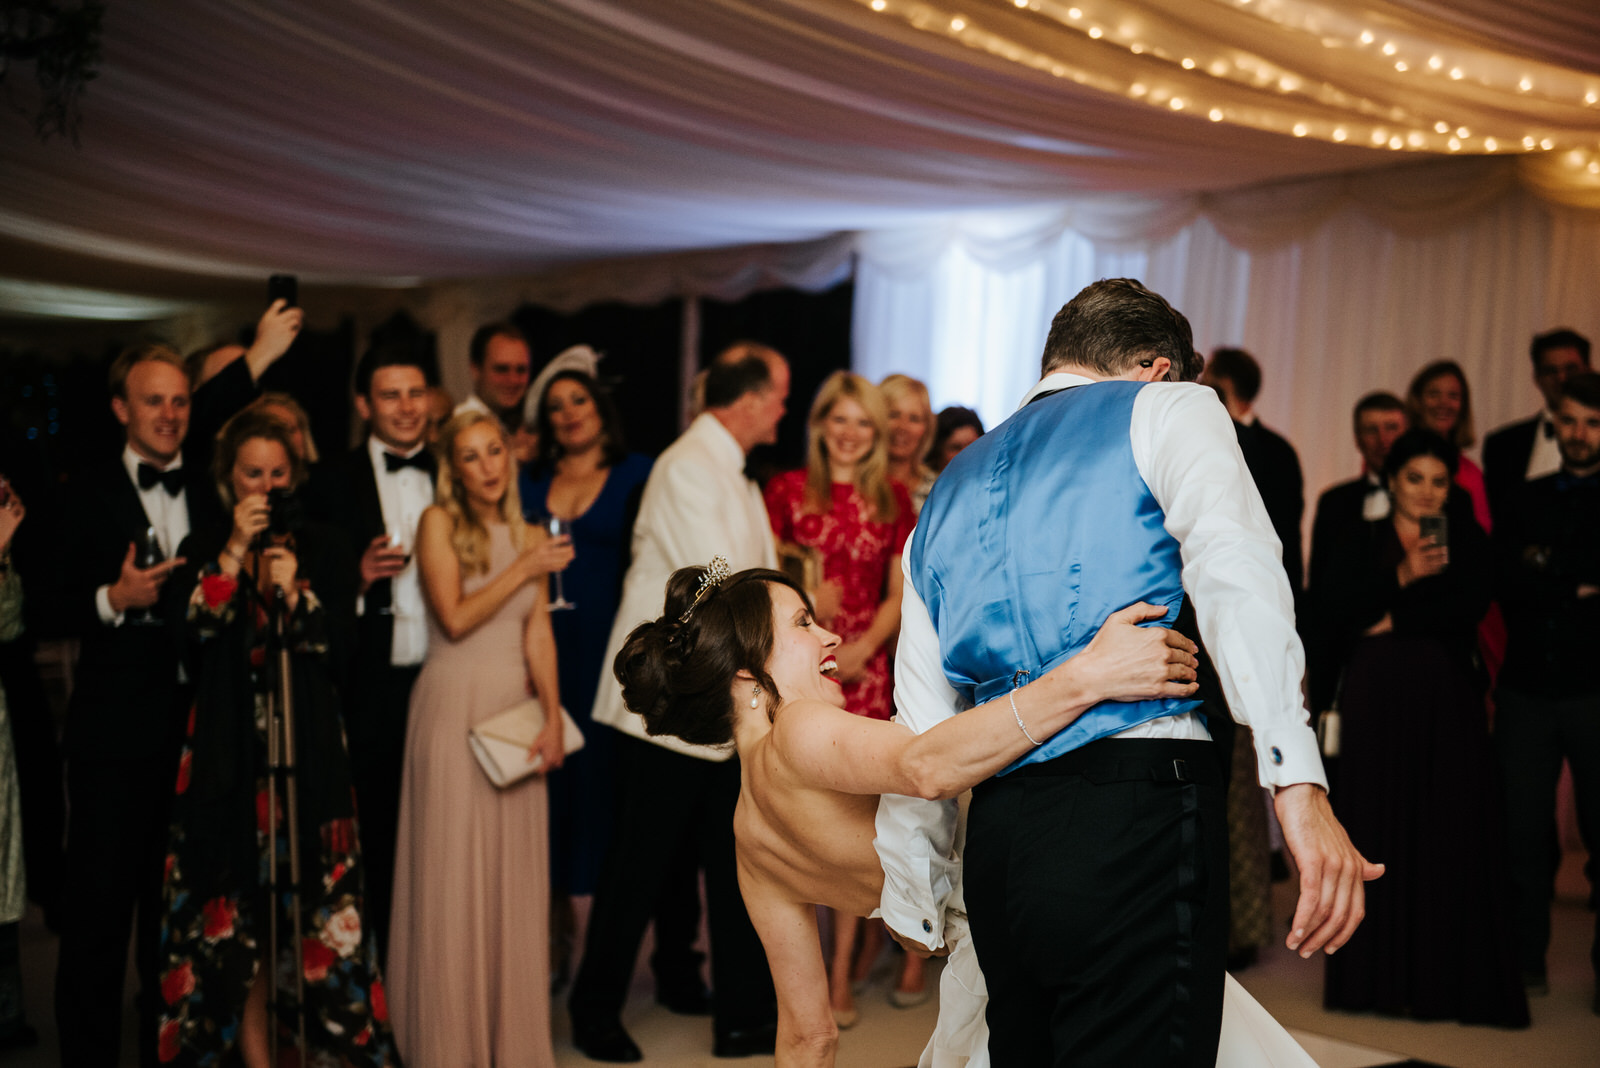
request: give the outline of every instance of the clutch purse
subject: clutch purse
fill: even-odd
[[[528,698],[470,729],[468,735],[469,747],[490,782],[498,788],[508,787],[541,770],[542,759],[527,760],[528,751],[545,724],[545,715],[539,700]],[[563,721],[563,751],[569,755],[584,746],[584,738],[576,722],[564,708],[559,711]]]

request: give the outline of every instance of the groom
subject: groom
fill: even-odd
[[[895,686],[900,719],[919,732],[962,710],[1000,696],[1082,650],[1107,615],[1138,600],[1167,605],[1173,620],[1188,596],[1234,717],[1253,731],[1261,783],[1272,789],[1287,843],[1301,870],[1301,896],[1287,944],[1305,956],[1344,945],[1363,915],[1363,882],[1382,873],[1358,854],[1329,809],[1324,774],[1299,691],[1303,659],[1277,540],[1238,448],[1232,423],[1211,389],[1164,379],[1187,376],[1195,360],[1189,322],[1158,295],[1129,279],[1092,284],[1057,313],[1046,344],[1041,379],[1012,418],[963,452],[936,482],[904,558],[907,580]],[[1220,761],[1194,699],[1101,704],[972,793],[963,861],[950,861],[957,831],[954,804],[885,796],[879,810],[877,847],[885,867],[883,917],[897,936],[937,951],[966,911],[977,961],[988,984],[988,1052],[995,1065],[1214,1065],[1222,1013],[1228,877]]]

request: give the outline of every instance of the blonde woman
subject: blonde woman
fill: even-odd
[[[853,714],[884,721],[894,714],[887,645],[899,630],[902,581],[900,556],[915,519],[907,488],[888,477],[888,409],[878,389],[859,375],[839,370],[820,386],[810,413],[808,467],[775,477],[764,494],[777,541],[814,550],[820,558],[819,621],[839,635],[841,643],[835,653],[845,708]],[[852,987],[851,962],[859,920],[840,912],[835,917],[834,960],[829,989],[838,1025],[850,1027],[857,1018]],[[861,954],[861,970],[869,969],[881,943],[874,926]]]
[[[932,487],[937,474],[927,463],[936,429],[929,394],[924,383],[907,375],[896,373],[884,378],[878,387],[887,407],[889,478],[907,488],[914,512],[920,514],[921,507]]]
[[[262,394],[249,407],[263,411],[282,424],[289,436],[293,450],[305,465],[314,465],[320,461],[320,455],[312,435],[310,419],[306,411],[292,395],[279,391],[270,391]]]
[[[571,559],[571,548],[523,522],[509,440],[500,422],[485,413],[468,410],[441,427],[436,503],[422,514],[416,547],[429,611],[429,656],[412,691],[403,775],[389,963],[394,1026],[404,1059],[413,1068],[462,1065],[553,1066],[549,1016],[547,797],[544,777],[535,775],[501,791],[490,784],[468,751],[467,730],[524,699],[531,692],[550,711],[559,707],[555,651],[547,610],[546,573]],[[559,716],[551,715],[528,755],[552,770],[563,761]]]

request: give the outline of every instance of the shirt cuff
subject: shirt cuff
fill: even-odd
[[[365,605],[364,594],[358,594],[355,603],[355,615],[359,618],[364,616],[365,612]]]
[[[1253,731],[1258,763],[1258,776],[1262,786],[1275,789],[1303,783],[1315,784],[1327,790],[1328,784],[1314,729],[1304,722],[1293,725]]]
[[[896,894],[886,882],[880,903],[880,917],[889,928],[903,936],[919,942],[931,950],[938,951],[945,943],[944,933],[945,929],[944,910],[916,904]]]
[[[100,586],[96,592],[96,603],[97,613],[102,623],[111,626],[120,626],[124,622],[125,614],[117,612],[112,608],[109,596],[110,584]]]

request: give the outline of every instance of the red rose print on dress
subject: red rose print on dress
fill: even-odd
[[[194,991],[195,985],[192,963],[186,961],[181,966],[171,969],[161,977],[161,990],[164,1001],[169,1005],[173,1005]]]
[[[158,1059],[163,1063],[171,1062],[176,1059],[180,1051],[180,1022],[176,1019],[168,1019],[162,1023],[159,1034],[158,1047]]]
[[[320,933],[321,941],[343,958],[350,958],[360,945],[362,933],[361,917],[354,905],[347,905],[330,916]]]
[[[192,749],[185,746],[181,754],[176,786],[176,793],[180,795],[186,792],[190,783],[192,768]]]
[[[207,901],[202,907],[204,919],[203,935],[209,941],[219,940],[233,936],[237,905],[227,898],[219,897]]]
[[[315,937],[305,937],[303,941],[304,974],[307,982],[320,983],[326,980],[330,968],[337,959],[333,950]]]
[[[202,576],[200,585],[202,596],[207,608],[214,610],[225,604],[233,597],[238,585],[235,577],[220,573],[213,573]]]

